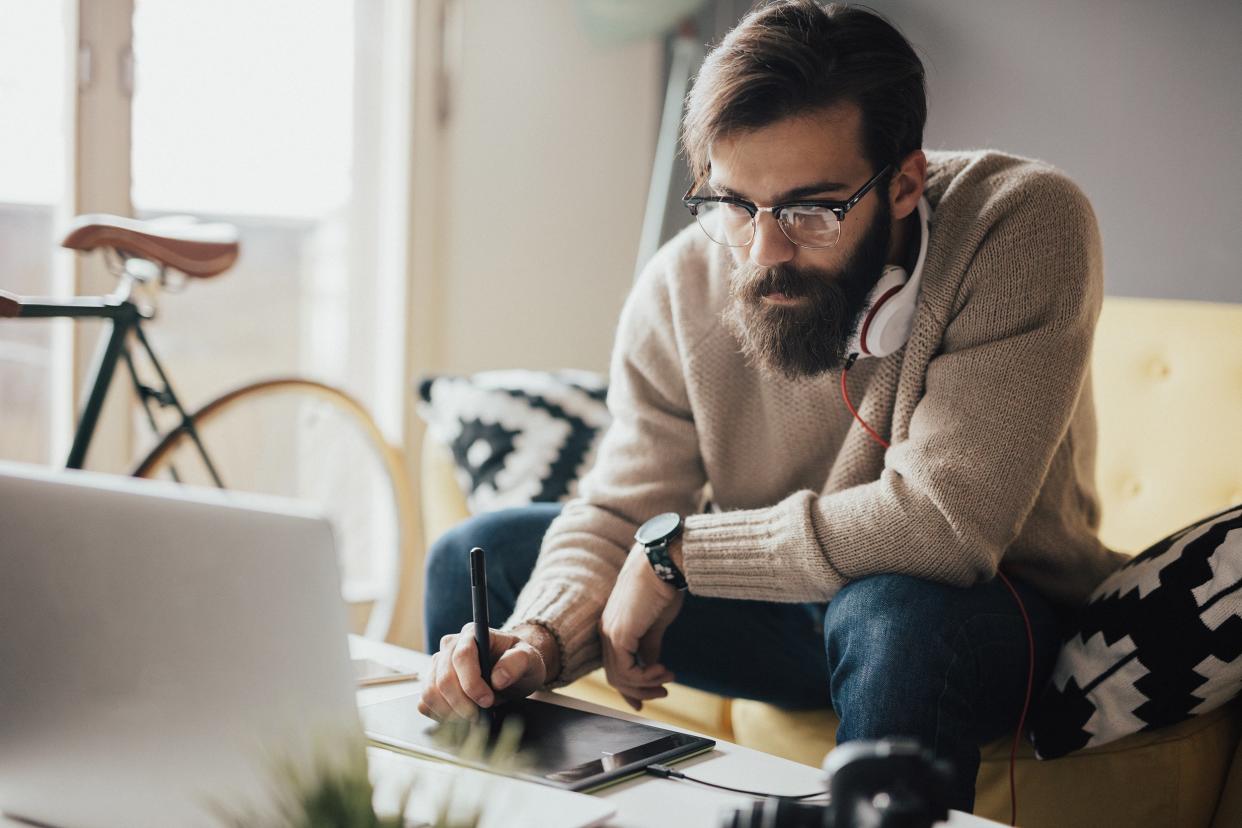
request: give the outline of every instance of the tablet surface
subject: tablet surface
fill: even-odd
[[[500,772],[574,791],[592,791],[638,774],[651,763],[666,763],[714,748],[714,740],[528,698],[507,703],[490,711],[490,727],[493,740],[504,721],[515,716],[521,722],[520,770]],[[481,763],[465,760],[436,736],[439,724],[417,712],[417,696],[406,696],[359,708],[367,737],[377,743],[415,753],[486,768]]]

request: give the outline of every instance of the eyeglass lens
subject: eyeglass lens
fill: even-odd
[[[835,214],[827,208],[791,206],[781,209],[779,223],[783,232],[792,243],[809,248],[832,247],[840,237],[840,224]],[[734,204],[708,202],[698,206],[697,218],[701,227],[711,240],[722,245],[737,247],[749,245],[753,241],[756,221],[746,209]]]

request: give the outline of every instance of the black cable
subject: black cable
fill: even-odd
[[[644,770],[649,774],[661,778],[669,778],[688,781],[726,791],[762,798],[776,797],[788,800],[802,800],[827,795],[829,791],[820,791],[808,794],[793,796],[768,793],[735,788],[718,784],[687,776],[669,766],[658,763],[646,766]]]

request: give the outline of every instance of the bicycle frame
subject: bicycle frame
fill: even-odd
[[[329,385],[295,376],[253,381],[220,394],[192,412],[185,409],[144,332],[143,322],[155,316],[137,288],[144,284],[167,286],[166,274],[179,272],[162,259],[159,244],[149,254],[130,251],[125,245],[84,242],[94,247],[69,245],[77,250],[100,249],[108,256],[109,270],[119,279],[111,295],[63,299],[17,296],[0,288],[0,318],[38,318],[99,319],[109,323],[95,350],[66,466],[71,469],[83,468],[119,362],[123,362],[157,443],[130,470],[131,475],[147,478],[168,473],[177,481],[183,480],[174,463],[185,457],[184,452],[197,453],[212,482],[222,489],[226,487],[199,434],[200,425],[210,435],[209,421],[226,423],[220,433],[229,434],[227,414],[258,398],[280,396],[302,405],[312,398],[344,418],[342,426],[362,439],[361,448],[372,451],[388,482],[376,481],[392,495],[396,550],[396,573],[408,573],[409,577],[396,576],[393,588],[354,597],[354,606],[369,603],[367,629],[391,637],[399,620],[419,615],[408,605],[421,586],[417,556],[413,543],[412,494],[401,451],[391,446],[366,409],[347,393]],[[237,257],[236,237],[225,234],[231,241],[220,254],[191,247],[190,267],[204,277],[222,272]],[[143,225],[105,216],[100,224],[84,223],[94,217],[84,217],[75,223],[76,228],[111,233],[113,243],[129,232],[145,245],[150,239],[166,240],[161,234],[146,234]],[[177,413],[167,415],[169,428],[161,430],[152,401],[161,409],[171,407]],[[144,352],[149,365],[140,366],[151,384],[144,383],[135,363]],[[193,243],[172,235],[167,240]]]
[[[67,300],[19,297],[0,291],[4,315],[22,318],[94,318],[110,320],[112,328],[96,352],[89,395],[81,411],[66,465],[70,469],[82,469],[100,414],[119,361],[124,360],[135,391],[142,403],[149,423],[155,433],[160,434],[151,406],[152,398],[162,407],[172,406],[177,412],[216,486],[224,489],[224,484],[200,439],[192,419],[176,395],[141,326],[146,315],[131,298],[134,277],[126,271],[117,291],[107,297],[78,297]],[[145,385],[137,375],[127,340],[132,332],[157,372],[162,388],[158,389]]]

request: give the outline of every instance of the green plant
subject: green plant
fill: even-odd
[[[329,751],[319,751],[319,757],[310,767],[288,758],[274,760],[271,784],[273,808],[240,812],[219,806],[214,808],[227,828],[404,828],[404,818],[417,778],[405,789],[396,814],[378,815],[373,806],[374,790],[369,776],[364,750],[349,751],[350,760],[328,759]],[[496,729],[486,714],[473,722],[458,721],[442,724],[435,733],[437,743],[467,763],[482,763],[500,773],[514,773],[523,766],[518,750],[522,727],[516,718],[505,718]],[[438,803],[433,828],[477,828],[483,813],[480,801],[462,801],[451,784]]]
[[[401,828],[404,824],[400,813],[382,817],[376,814],[372,805],[373,789],[370,781],[364,751],[351,751],[352,759],[346,763],[319,759],[309,768],[289,760],[276,761],[269,785],[272,792],[272,808],[265,810],[252,809],[242,812],[232,812],[226,807],[216,807],[223,824],[232,828]]]

